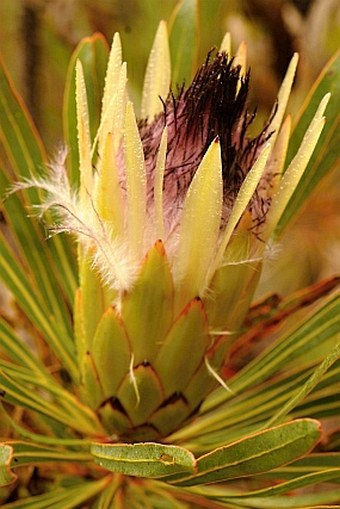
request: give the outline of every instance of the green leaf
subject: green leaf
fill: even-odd
[[[80,42],[72,56],[67,74],[64,97],[63,120],[64,118],[64,134],[69,152],[68,162],[69,176],[71,183],[75,184],[79,182],[79,161],[76,118],[75,83],[75,68],[77,60],[80,60],[83,68],[86,85],[86,89],[88,102],[91,138],[93,140],[99,124],[100,116],[101,98],[103,93],[104,83],[108,57],[108,46],[106,40],[102,35],[97,33],[90,37],[85,38]]]
[[[40,286],[40,290],[47,302],[51,304],[51,309],[61,302],[59,289],[56,280],[62,282],[68,295],[72,296],[75,284],[74,266],[70,254],[71,246],[70,242],[60,238],[51,239],[48,249],[45,243],[41,242],[44,237],[43,229],[38,227],[33,219],[26,220],[27,227],[25,228],[23,219],[27,212],[26,205],[39,202],[39,194],[36,189],[31,188],[25,192],[25,202],[12,197],[4,203],[4,209],[7,220],[15,236],[23,257],[33,269],[34,277]],[[9,166],[5,164],[0,173],[0,180],[1,196],[15,181],[39,175],[46,166],[47,158],[44,148],[28,111],[21,98],[10,79],[2,63],[0,61],[0,139],[11,166],[11,171],[7,170]],[[54,261],[45,259],[49,249],[59,254]],[[36,241],[37,235],[41,246],[36,249]],[[57,266],[58,270],[51,269],[54,262]],[[32,236],[32,225],[34,232]]]
[[[198,473],[184,479],[169,481],[178,486],[192,486],[200,484],[223,481],[258,474],[262,472],[269,471],[308,453],[314,446],[319,439],[321,434],[319,422],[311,419],[301,419],[254,434],[224,447],[219,448],[197,459],[197,465]]]
[[[0,317],[0,339],[1,351],[6,353],[7,356],[19,365],[26,367],[37,373],[42,374],[42,373],[47,374],[45,367],[39,359],[34,357],[31,350],[22,339],[18,337],[14,329],[13,329]]]
[[[286,404],[275,414],[271,417],[267,425],[267,426],[271,426],[281,421],[290,411],[296,407],[299,402],[303,401],[306,397],[316,386],[320,381],[322,377],[326,372],[340,357],[340,342],[334,348],[327,356],[324,360],[317,368],[302,387],[297,390]],[[340,337],[340,334],[337,336]]]
[[[6,444],[0,444],[0,487],[3,487],[13,483],[16,479],[16,475],[11,472],[10,467],[11,462],[13,454],[13,448]]]
[[[316,472],[301,476],[287,482],[282,483],[271,487],[244,494],[241,498],[246,498],[250,496],[258,498],[264,496],[273,496],[285,493],[298,489],[309,486],[314,486],[317,484],[324,482],[335,481],[340,478],[340,468],[333,469],[327,469],[320,472]]]
[[[301,358],[305,358],[306,354],[313,350],[313,348],[321,348],[323,343],[329,340],[334,340],[339,331],[338,322],[340,307],[339,295],[335,295],[325,299],[323,303],[316,312],[315,309],[308,317],[304,317],[298,324],[294,323],[290,330],[275,342],[259,356],[258,356],[236,375],[230,383],[230,388],[236,392],[244,391],[247,387],[252,387],[257,383],[261,382],[279,370],[284,366],[292,365],[301,367]],[[220,404],[225,400],[232,397],[221,390],[210,399],[205,409],[207,410]],[[305,363],[302,367],[306,367]]]
[[[2,390],[1,397],[4,401],[35,411],[82,433],[86,433],[90,435],[102,434],[103,430],[97,418],[93,412],[79,401],[72,393],[65,390],[50,376],[45,376],[34,373],[29,369],[15,365],[3,360],[0,363],[0,386]],[[36,388],[40,389],[49,396],[42,397],[41,391]]]
[[[304,476],[309,474],[332,470],[340,469],[340,452],[324,453],[316,452],[278,469],[270,473],[266,473],[264,477],[271,479],[278,479],[287,480],[294,479],[298,476]]]
[[[68,303],[72,302],[76,285],[75,266],[75,260],[70,239],[62,235],[47,239],[48,234],[32,212],[33,207],[40,202],[38,196],[33,204],[28,194],[29,190],[13,193],[9,197],[4,193],[10,190],[18,181],[22,181],[21,168],[15,168],[15,175],[6,175],[5,169],[0,171],[0,182],[1,196],[3,200],[3,211],[11,238],[11,249],[15,258],[19,254],[25,266],[25,270],[29,272],[32,280],[38,287],[46,307],[49,311],[57,316],[60,323],[68,335],[71,328]],[[49,218],[47,213],[45,219]]]
[[[65,487],[60,486],[53,490],[44,494],[9,503],[2,505],[3,509],[10,509],[14,508],[23,509],[74,509],[89,501],[93,497],[102,491],[108,483],[110,479],[104,478],[96,481],[73,484],[71,486]]]
[[[223,494],[221,490],[210,487],[202,491],[208,497],[221,502],[230,503],[235,503],[237,506],[249,508],[290,508],[304,507],[306,509],[306,503],[312,507],[323,507],[319,504],[338,501],[339,494],[340,490],[328,484],[326,490],[314,490],[314,493],[303,495],[295,494],[294,491],[299,489],[317,485],[324,482],[338,481],[340,474],[340,468],[334,468],[332,469],[327,469],[321,472],[316,472],[297,477],[287,482],[285,482],[259,490],[242,493],[232,494]],[[279,496],[279,495],[289,494],[289,496]]]
[[[78,371],[75,362],[75,353],[72,339],[60,325],[56,318],[45,306],[40,292],[31,284],[19,262],[11,251],[4,236],[0,232],[0,267],[1,278],[15,297],[19,305],[23,310],[27,316],[42,334],[53,350],[63,363],[64,367],[69,370],[69,372],[76,380]]]
[[[172,83],[174,87],[177,84],[182,84],[184,80],[187,85],[190,83],[195,65],[198,34],[198,11],[197,0],[181,0],[176,7],[169,22],[170,46],[170,51],[172,59]]]
[[[13,452],[11,466],[14,468],[25,465],[49,462],[86,462],[91,461],[91,455],[78,445],[78,451],[64,449],[51,446],[36,444],[24,441],[10,440],[6,442],[7,446],[10,446]],[[83,441],[85,446],[87,443],[87,450],[88,448],[88,442]]]
[[[96,509],[116,509],[115,502],[116,497],[117,493],[121,488],[121,479],[119,475],[114,476],[112,480],[104,490],[103,490],[98,498],[94,507]]]
[[[182,444],[193,451],[209,451],[214,447],[225,445],[263,428],[268,420],[285,406],[286,402],[294,398],[304,384],[314,372],[314,367],[306,369],[303,365],[297,370],[290,370],[271,379],[269,384],[266,380],[260,385],[256,385],[236,395],[219,410],[197,419],[188,429],[195,425],[192,441]],[[321,418],[339,414],[340,402],[338,396],[340,380],[339,376],[340,366],[334,364],[318,385],[303,403],[298,405],[290,414],[290,418],[308,417]],[[224,432],[228,428],[228,435]],[[171,438],[178,440],[178,436]]]
[[[317,109],[322,97],[329,92],[332,94],[330,102],[325,113],[326,119],[326,123],[315,150],[311,159],[300,181],[281,218],[278,226],[277,233],[281,233],[295,215],[310,194],[315,188],[321,179],[331,170],[338,159],[338,150],[340,143],[339,114],[340,94],[340,55],[338,52],[330,61],[324,69],[314,85],[303,106],[300,116],[292,134],[289,146],[287,161],[290,162],[297,151],[306,130]]]
[[[14,432],[23,440],[26,440],[34,443],[35,444],[50,445],[54,447],[67,447],[79,449],[88,448],[88,443],[85,439],[77,438],[60,438],[57,436],[58,432],[56,428],[52,430],[51,434],[45,434],[49,432],[44,429],[43,434],[34,433],[30,431],[16,422],[9,414],[5,414],[4,406],[0,403],[0,408],[1,416],[5,418],[9,425],[9,429]],[[43,424],[51,424],[51,420],[45,420]],[[53,435],[54,431],[56,433]]]
[[[149,442],[144,443],[128,444],[108,444],[92,443],[91,450],[97,464],[110,471],[138,477],[157,478],[180,472],[193,472],[196,464],[194,456],[187,450],[178,446],[161,444]]]
[[[10,79],[6,71],[2,62],[0,60],[0,116],[1,120],[0,127],[0,137],[10,161],[13,167],[20,168],[22,177],[30,178],[32,174],[36,174],[46,160],[46,154],[43,145],[26,107]],[[36,191],[31,194],[37,195]]]

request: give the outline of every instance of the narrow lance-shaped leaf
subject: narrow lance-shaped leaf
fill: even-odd
[[[127,444],[107,444],[93,443],[91,447],[91,452],[97,464],[110,471],[127,475],[150,478],[158,478],[178,472],[193,472],[195,468],[196,462],[192,453],[184,448],[172,445],[166,445],[150,442],[145,443]]]
[[[28,270],[31,274],[32,281],[36,281],[46,306],[57,316],[61,326],[69,326],[67,314],[61,294],[65,292],[71,300],[74,289],[75,280],[70,249],[67,239],[59,238],[53,238],[47,243],[44,238],[45,234],[43,230],[37,223],[34,217],[27,218],[27,205],[38,203],[39,193],[36,189],[30,188],[23,193],[10,196],[3,204],[3,211],[15,245],[13,249],[16,254],[20,251],[20,255],[27,264]],[[0,61],[0,139],[7,157],[11,164],[3,164],[0,173],[0,201],[16,181],[31,178],[38,175],[46,164],[47,156],[34,124],[24,103],[7,74],[6,70]],[[49,257],[50,250],[55,257]],[[59,286],[63,286],[62,292]]]
[[[23,271],[9,249],[5,240],[0,233],[0,265],[2,278],[6,283],[15,296],[20,306],[25,312],[34,325],[41,331],[57,355],[63,362],[65,366],[74,379],[77,379],[77,369],[75,364],[73,344],[70,338],[65,333],[61,334],[58,326],[44,307],[40,299],[40,294],[32,289]]]
[[[308,453],[315,445],[319,439],[321,434],[319,422],[311,419],[301,419],[248,436],[236,442],[220,448],[197,459],[198,473],[186,478],[172,481],[176,486],[193,486],[199,484],[222,481],[235,478],[239,478],[257,474],[268,471],[290,462]]]
[[[305,475],[316,472],[320,472],[323,470],[327,470],[340,469],[340,452],[332,452],[328,453],[314,452],[288,465],[282,467],[270,475],[276,476],[277,471],[279,474],[280,478],[289,480],[294,478],[298,475]]]
[[[9,440],[6,445],[12,449],[12,468],[16,467],[33,464],[49,462],[86,462],[91,461],[91,456],[89,452],[78,446],[79,450],[77,451],[70,449],[46,445],[42,445],[20,440]]]
[[[327,371],[340,357],[340,343],[338,343],[326,357],[321,364],[317,367],[313,373],[308,379],[304,385],[298,389],[283,407],[275,414],[271,417],[266,426],[271,426],[283,420],[284,417],[301,402],[305,399],[308,394],[315,388],[320,381],[322,377]],[[337,339],[340,340],[340,334],[339,332]]]
[[[227,494],[223,494],[220,489],[216,489],[212,486],[205,492],[217,500],[229,503],[233,502],[238,504],[242,507],[257,507],[261,508],[284,507],[296,508],[300,497],[293,494],[293,490],[297,490],[310,486],[314,486],[321,483],[335,481],[339,478],[340,472],[340,468],[330,468],[319,472],[315,472],[305,475],[301,475],[291,480],[272,486],[258,490],[251,491],[243,493]],[[329,491],[328,489],[323,499],[325,504],[329,499]],[[277,498],[278,495],[286,494],[290,493],[289,497],[285,497],[286,503],[283,498]],[[313,496],[307,495],[312,502]],[[318,499],[322,504],[322,497]],[[320,489],[320,494],[324,493]]]
[[[2,61],[0,60],[0,137],[10,161],[16,174],[28,179],[37,172],[45,162],[47,158],[44,147],[33,122],[26,107],[10,79],[4,66]],[[38,195],[37,191],[32,189],[28,193],[32,202],[37,200]]]
[[[17,363],[21,366],[29,368],[33,373],[37,373],[41,376],[48,376],[47,370],[40,359],[36,357],[27,344],[17,335],[16,331],[1,318],[0,319],[0,339],[1,349],[8,357],[10,359]]]
[[[0,383],[3,390],[0,396],[3,400],[40,413],[84,433],[93,434],[97,432],[102,432],[101,426],[95,414],[86,406],[77,399],[74,395],[63,388],[51,377],[35,374],[33,376],[31,370],[3,360],[0,364]],[[42,397],[42,391],[46,396]]]
[[[70,478],[70,485],[64,486],[59,486],[56,488],[43,494],[25,498],[20,500],[18,506],[16,502],[10,502],[7,504],[2,505],[3,509],[12,509],[16,507],[20,507],[20,509],[72,509],[83,506],[83,504],[88,502],[91,498],[100,493],[107,485],[111,480],[107,478],[103,478],[99,480],[79,483],[79,477],[74,478]]]

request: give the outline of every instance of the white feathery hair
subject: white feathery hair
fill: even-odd
[[[89,254],[93,265],[101,276],[103,283],[116,290],[121,291],[130,289],[135,280],[139,265],[137,261],[132,258],[125,240],[114,235],[111,227],[100,219],[89,191],[89,206],[82,205],[78,195],[78,191],[72,188],[69,182],[65,165],[67,150],[61,149],[54,162],[49,165],[49,175],[45,177],[33,177],[15,184],[9,193],[32,187],[45,191],[48,196],[38,205],[33,205],[41,217],[49,210],[55,211],[60,219],[50,228],[51,235],[64,232],[75,234],[78,242]]]

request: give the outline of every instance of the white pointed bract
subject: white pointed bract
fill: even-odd
[[[113,137],[112,133],[108,133],[105,144],[102,151],[101,158],[98,163],[99,168],[96,181],[94,203],[99,216],[102,220],[112,228],[112,233],[117,237],[122,239],[124,234],[124,210],[122,192],[120,184]]]
[[[127,74],[126,63],[122,63],[122,49],[119,34],[116,33],[114,37],[107,68],[105,80],[105,84],[103,96],[100,123],[92,148],[92,156],[97,147],[98,142],[99,144],[98,150],[100,155],[108,133],[112,133],[113,137],[115,150],[118,148],[123,131],[123,126],[125,110]]]
[[[272,143],[274,143],[278,135],[279,131],[286,109],[293,83],[298,62],[298,55],[299,54],[295,53],[292,58],[287,70],[286,74],[282,83],[278,94],[277,103],[275,106],[276,110],[273,118],[270,124],[270,130],[273,131],[272,138]]]
[[[127,197],[127,236],[130,249],[132,253],[133,257],[140,258],[145,254],[143,251],[143,240],[146,224],[146,182],[145,167],[143,149],[138,130],[132,103],[127,103],[124,131],[124,145]]]
[[[236,226],[247,207],[248,204],[252,197],[259,182],[270,152],[270,145],[268,144],[260,155],[245,179],[237,196],[226,227],[221,237],[221,241],[217,255],[213,265],[213,269],[217,270],[219,265],[222,264],[223,257],[229,241]]]
[[[206,277],[217,245],[221,221],[223,194],[222,165],[219,141],[215,139],[208,149],[193,178],[184,201],[180,229],[177,255],[174,263],[175,275],[175,281],[184,286],[186,292],[191,298],[202,294],[205,289]]]
[[[275,228],[297,185],[308,163],[321,134],[325,121],[324,113],[331,95],[327,93],[322,100],[307,130],[297,153],[287,169],[284,173],[281,179],[276,192],[273,197],[272,205],[268,215],[266,227],[270,232]]]
[[[91,193],[93,181],[92,174],[91,149],[91,145],[88,108],[86,88],[82,66],[79,60],[76,65],[76,94],[77,116],[78,143],[79,149],[80,181],[80,198],[81,204],[84,208],[88,206],[90,193]]]
[[[167,139],[167,127],[163,131],[160,144],[155,168],[154,181],[154,197],[155,219],[155,227],[156,237],[160,239],[164,240],[165,231],[164,228],[163,205],[163,187],[164,173],[166,161]]]
[[[148,118],[152,120],[154,116],[162,111],[161,97],[164,101],[167,97],[170,89],[171,71],[170,54],[166,23],[161,21],[156,34],[154,43],[150,53],[148,64],[146,69],[142,96],[141,113],[141,118]]]
[[[223,38],[219,50],[220,52],[224,52],[229,55],[231,54],[231,35],[228,31]]]
[[[116,91],[119,86],[122,62],[122,50],[120,38],[119,34],[115,33],[114,35],[111,49],[107,69],[107,73],[105,79],[105,84],[102,103],[102,119],[105,112],[106,113],[110,107],[110,103],[113,96],[117,93]]]

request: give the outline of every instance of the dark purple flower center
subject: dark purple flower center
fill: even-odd
[[[244,179],[257,157],[261,147],[270,136],[267,124],[257,137],[251,138],[247,133],[248,128],[255,118],[255,111],[251,115],[247,109],[247,101],[250,77],[249,71],[242,78],[240,66],[234,66],[234,59],[223,53],[215,53],[211,51],[188,88],[180,87],[176,97],[172,91],[163,105],[163,112],[152,121],[145,120],[140,123],[140,129],[149,179],[149,193],[153,190],[153,175],[157,153],[163,128],[168,127],[168,139],[167,158],[164,179],[164,195],[174,204],[181,203],[200,162],[208,147],[215,138],[219,138],[221,146],[224,193],[224,204],[227,209],[232,205]]]

